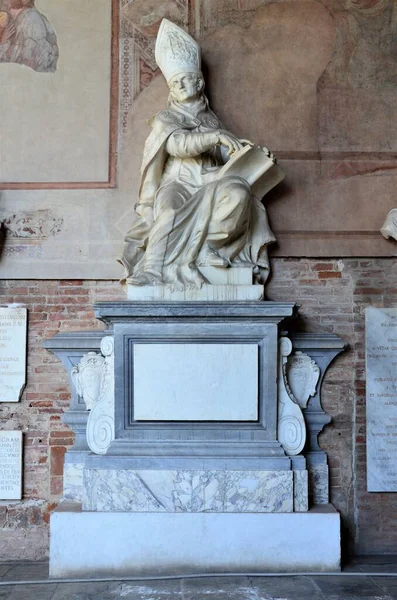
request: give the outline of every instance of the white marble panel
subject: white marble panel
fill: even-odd
[[[26,354],[27,310],[23,308],[0,307],[0,402],[18,402],[20,398],[26,382]]]
[[[22,431],[0,431],[0,500],[17,500],[22,498]]]
[[[366,312],[366,372],[367,382],[366,386],[367,400],[367,481],[368,491],[386,491],[393,492],[397,491],[397,308],[388,309],[368,308]]]
[[[256,421],[258,417],[258,345],[252,344],[134,344],[134,416],[135,420],[214,421]]]
[[[84,510],[89,510],[105,512],[109,511],[162,512],[293,512],[293,471],[198,471],[178,470],[174,471],[142,470],[138,471],[128,470],[111,470],[87,469],[84,474],[85,495],[83,505]]]

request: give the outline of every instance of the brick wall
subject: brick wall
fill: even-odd
[[[321,436],[322,447],[327,451],[331,468],[331,499],[343,516],[344,549],[361,553],[396,552],[397,530],[394,525],[397,514],[397,494],[366,493],[365,432],[364,310],[366,306],[388,307],[397,305],[397,263],[394,259],[344,260],[277,259],[272,262],[273,275],[267,288],[267,295],[270,300],[296,301],[301,307],[299,321],[293,326],[301,330],[334,332],[350,344],[350,349],[335,360],[329,370],[323,386],[323,405],[334,421]],[[20,404],[0,404],[0,429],[21,429],[24,433],[24,493],[22,502],[0,502],[0,559],[40,559],[47,553],[49,515],[59,502],[62,492],[63,457],[73,440],[71,431],[61,423],[61,416],[69,401],[69,386],[64,368],[54,356],[41,347],[41,342],[61,331],[103,328],[102,324],[95,320],[91,307],[92,303],[101,300],[126,299],[117,282],[67,281],[9,281],[0,283],[1,304],[20,303],[29,309],[28,358],[28,383]]]
[[[292,299],[301,305],[299,326],[306,331],[334,332],[349,343],[349,350],[338,357],[329,369],[324,383],[322,396],[324,409],[332,416],[332,423],[320,437],[322,447],[328,453],[331,473],[331,500],[343,516],[344,549],[359,554],[396,553],[397,543],[397,530],[394,526],[397,516],[397,494],[379,493],[367,493],[366,488],[365,371],[365,307],[397,307],[397,261],[393,259],[379,259],[329,260],[325,261],[285,259],[273,261],[273,276],[267,289],[268,298],[272,300]]]
[[[95,319],[90,305],[97,300],[122,297],[118,284],[111,282],[98,283],[77,281],[37,281],[0,281],[0,304],[20,304],[28,308],[28,339],[27,384],[21,402],[17,404],[0,404],[0,429],[21,429],[24,433],[24,447],[23,502],[0,502],[0,527],[5,527],[0,536],[0,560],[25,559],[39,559],[47,554],[48,538],[48,525],[50,512],[56,507],[62,493],[63,462],[65,451],[73,442],[73,434],[61,421],[61,415],[68,407],[70,396],[68,380],[64,367],[55,356],[41,347],[41,342],[61,331],[103,328],[102,324]]]

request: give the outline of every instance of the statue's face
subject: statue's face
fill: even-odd
[[[180,73],[172,78],[168,84],[172,97],[179,102],[184,102],[195,99],[200,94],[202,87],[202,79],[200,75],[195,73]]]

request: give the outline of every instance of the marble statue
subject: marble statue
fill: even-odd
[[[134,286],[170,285],[177,289],[195,289],[208,282],[199,267],[214,267],[218,270],[236,267],[251,267],[256,283],[265,283],[269,272],[267,246],[275,240],[260,198],[284,177],[272,153],[230,133],[211,110],[204,92],[204,81],[201,69],[201,49],[193,38],[173,23],[164,18],[161,24],[156,43],[156,61],[167,81],[170,93],[167,108],[156,115],[149,121],[152,131],[146,142],[142,165],[139,197],[135,207],[137,218],[126,237],[123,255],[119,260],[125,268],[124,282]],[[254,195],[254,183],[262,182],[262,186],[257,186],[259,198]]]
[[[397,209],[392,209],[388,214],[384,223],[381,229],[381,233],[385,239],[394,238],[397,242]]]

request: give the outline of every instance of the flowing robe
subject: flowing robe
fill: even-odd
[[[210,264],[214,256],[223,261],[225,266],[233,267],[251,265],[258,281],[266,280],[269,268],[267,253],[267,245],[275,240],[268,224],[266,212],[259,200],[253,197],[248,183],[240,177],[228,176],[219,179],[219,172],[227,159],[218,145],[219,129],[224,129],[204,98],[195,114],[191,114],[180,103],[172,102],[168,110],[158,113],[151,121],[152,131],[145,145],[139,199],[135,209],[141,215],[145,206],[153,208],[154,224],[150,228],[142,217],[138,219],[125,238],[124,253],[120,260],[126,268],[125,280],[133,284],[169,284],[181,287],[199,287],[205,280],[198,267]]]
[[[0,45],[0,62],[7,62],[23,64],[33,69],[38,72],[54,72],[56,71],[59,54],[56,35],[54,29],[44,15],[40,13],[37,9],[32,7],[23,10],[19,13],[14,22],[16,33],[9,39]]]

